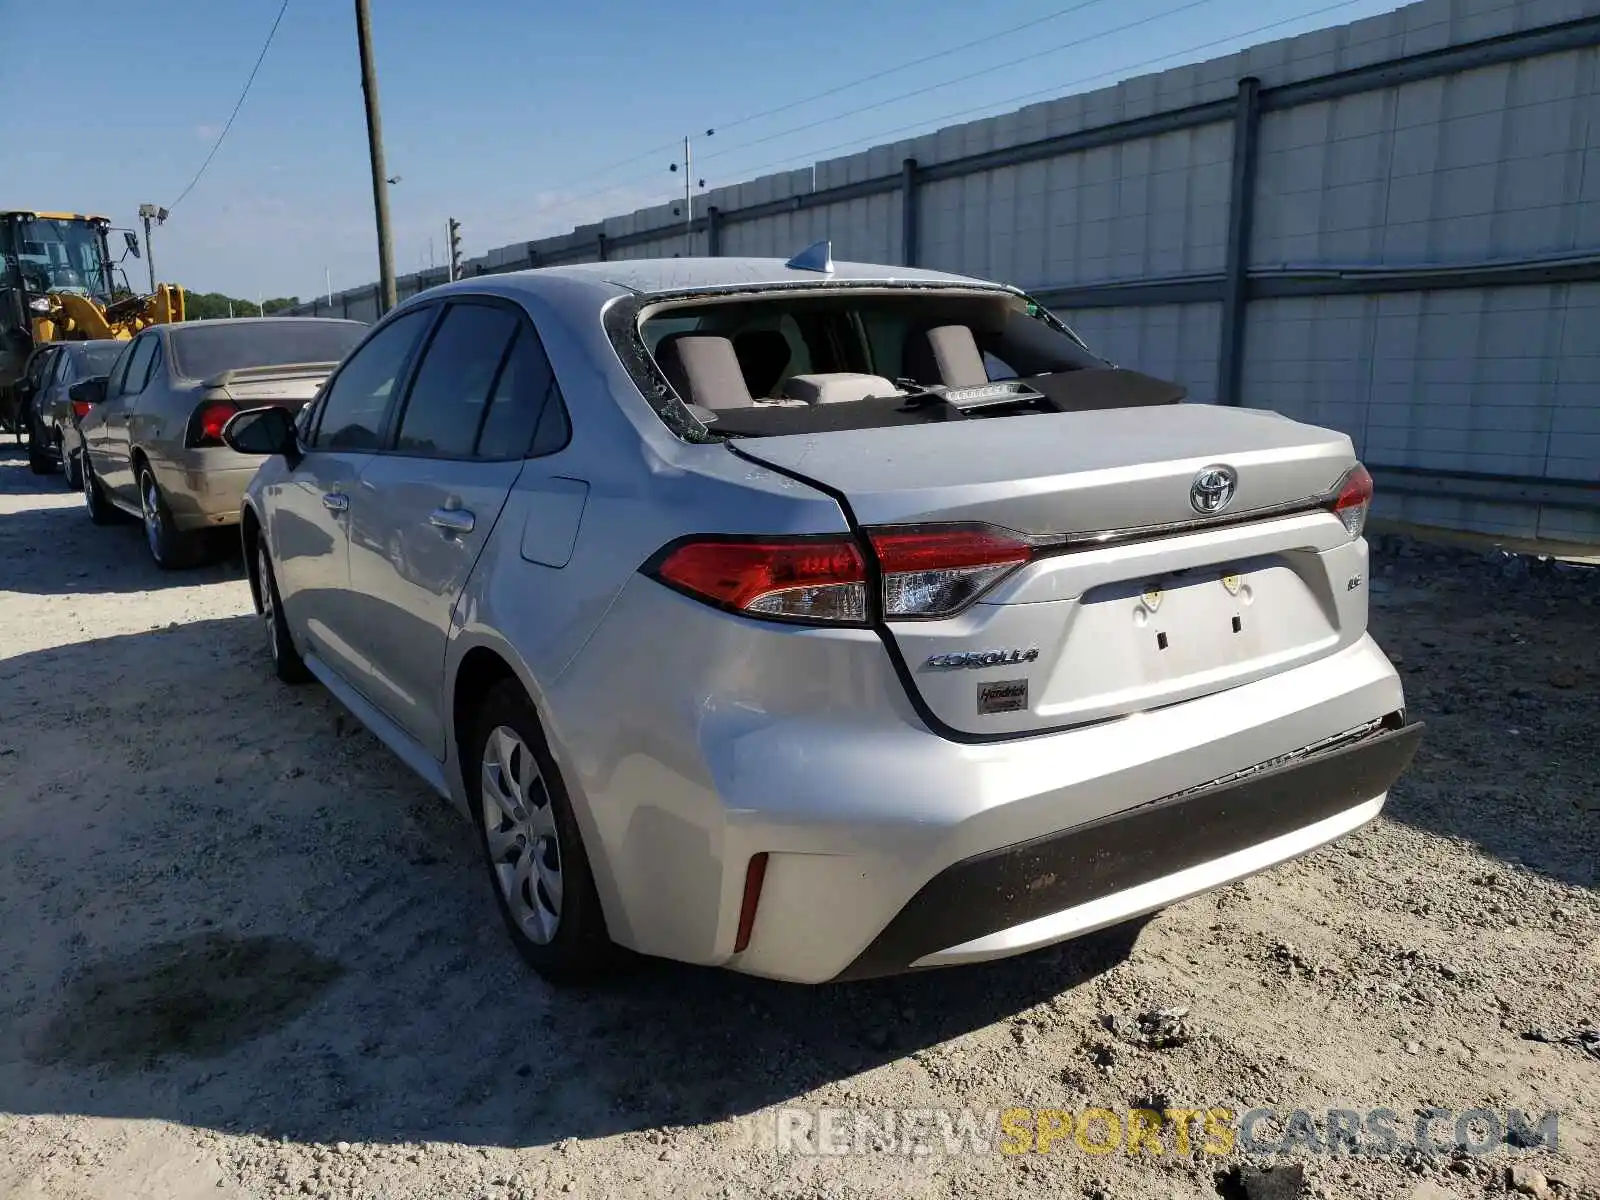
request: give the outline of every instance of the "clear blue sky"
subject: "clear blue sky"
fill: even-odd
[[[397,271],[404,274],[443,254],[445,216],[461,219],[467,255],[671,199],[682,180],[667,170],[684,132],[720,131],[697,146],[696,172],[716,187],[1018,106],[1013,98],[1050,89],[1065,94],[1395,8],[1388,0],[1307,0],[1014,0],[981,8],[967,0],[811,0],[803,4],[718,0],[596,0],[583,4],[510,0],[372,0],[374,32],[389,173]],[[97,211],[131,227],[140,202],[172,205],[217,139],[277,12],[279,0],[166,0],[137,8],[110,0],[54,4],[0,0],[8,50],[0,80],[4,163],[0,207]],[[337,290],[376,279],[376,254],[359,69],[351,0],[293,0],[241,113],[206,174],[156,235],[159,275],[201,291],[306,296],[321,290],[327,269]],[[848,88],[843,87],[911,60],[964,46],[969,48]],[[975,39],[1040,18],[1034,27],[972,47]]]

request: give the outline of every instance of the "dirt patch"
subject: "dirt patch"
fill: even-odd
[[[147,947],[129,955],[95,963],[71,979],[31,1058],[45,1064],[102,1065],[121,1071],[139,1070],[167,1054],[202,1059],[222,1055],[290,1022],[301,1013],[341,974],[339,966],[292,940],[269,936],[241,937],[206,932],[198,936]]]

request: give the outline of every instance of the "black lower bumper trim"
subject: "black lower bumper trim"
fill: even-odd
[[[1161,878],[1316,823],[1387,791],[1411,763],[1424,726],[1414,723],[1378,731],[1343,745],[1086,824],[979,855],[952,865],[925,884],[853,963],[836,977],[842,981],[903,972],[923,956]]]

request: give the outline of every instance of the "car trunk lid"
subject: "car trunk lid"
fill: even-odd
[[[268,405],[297,408],[314,397],[321,385],[337,364],[325,361],[321,363],[280,364],[230,369],[206,379],[203,386],[209,391],[224,393],[244,408]]]
[[[902,660],[909,688],[933,723],[965,735],[1018,735],[1123,715],[1232,687],[1332,652],[1358,638],[1366,627],[1365,550],[1331,511],[1331,494],[1356,463],[1349,437],[1261,411],[1177,404],[1159,409],[1116,409],[740,440],[736,452],[832,492],[867,536],[886,527],[979,522],[1026,535],[1033,557],[950,618],[886,620],[883,635]],[[1233,494],[1214,512],[1205,512],[1204,488],[1219,467],[1234,480]]]

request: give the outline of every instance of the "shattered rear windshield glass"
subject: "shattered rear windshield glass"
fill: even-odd
[[[830,431],[894,424],[1170,402],[1183,398],[1181,388],[1116,368],[1091,352],[1074,333],[1035,302],[1012,291],[908,286],[865,288],[816,286],[707,296],[629,298],[608,308],[605,324],[621,360],[661,419],[679,436],[692,441]]]

